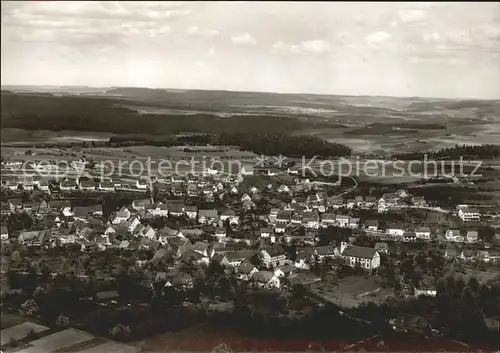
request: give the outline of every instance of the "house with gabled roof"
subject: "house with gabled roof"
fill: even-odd
[[[389,235],[396,236],[403,236],[405,232],[405,227],[400,223],[391,223],[387,225],[387,230],[386,230]]]
[[[79,186],[81,190],[86,191],[95,191],[97,187],[97,183],[92,179],[83,179],[85,180],[80,180],[80,184]]]
[[[156,202],[158,203],[147,205],[146,208],[147,212],[153,216],[162,217],[168,217],[169,213],[169,209],[167,205],[161,202]]]
[[[53,211],[57,213],[68,214],[68,216],[71,216],[71,204],[70,200],[52,200],[48,201],[48,207]]]
[[[2,201],[1,204],[1,214],[4,215],[8,215],[12,213],[12,211],[9,203],[7,202]]]
[[[327,198],[327,205],[331,208],[335,210],[339,209],[343,207],[344,207],[344,202],[341,198],[335,197],[331,197],[333,198]]]
[[[254,273],[258,272],[258,269],[252,264],[248,261],[245,261],[241,263],[241,264],[237,269],[237,275],[238,279],[245,281],[247,281],[251,279]]]
[[[292,215],[291,211],[284,211],[282,210],[278,212],[276,216],[276,222],[279,223],[285,223],[285,224],[290,222],[291,216]]]
[[[383,242],[377,242],[374,246],[375,249],[378,253],[382,254],[389,254],[389,247],[387,243]]]
[[[181,256],[181,259],[184,263],[189,264],[196,264],[198,265],[203,264],[208,265],[210,261],[210,260],[207,256],[197,251],[194,248],[186,250]]]
[[[140,231],[135,234],[140,237],[145,237],[151,239],[155,239],[156,235],[156,231],[150,225],[146,225],[148,226],[142,227]],[[138,226],[138,227],[139,228],[141,225]]]
[[[333,245],[326,245],[324,246],[317,246],[313,248],[313,256],[317,257],[317,259],[321,261],[325,258],[333,258],[333,257],[338,255],[338,253]]]
[[[285,263],[287,258],[287,254],[285,250],[280,246],[272,246],[274,247],[269,247],[262,250],[260,252],[268,255],[269,256],[264,255],[263,260],[263,266],[267,268],[272,268],[286,264]]]
[[[76,190],[76,189],[78,185],[76,180],[67,178],[62,181],[60,185],[60,190],[63,191],[69,191]]]
[[[309,211],[308,212],[304,212],[302,223],[308,229],[318,229],[320,224],[320,218],[317,212]]]
[[[137,199],[139,200],[134,200],[132,203],[132,209],[137,210],[135,211],[144,210],[146,206],[151,204],[151,200],[149,199]]]
[[[464,239],[461,234],[461,231],[458,229],[448,229],[445,234],[445,236],[448,241],[459,242],[463,242],[464,240]]]
[[[184,203],[182,202],[171,202],[167,203],[169,214],[175,217],[180,217],[184,215]]]
[[[358,246],[348,245],[345,243],[341,243],[341,255],[346,261],[346,263],[352,267],[358,266],[358,265],[365,269],[371,270],[380,267],[380,256],[376,249],[374,248]]]
[[[113,224],[118,224],[129,219],[131,217],[131,213],[129,209],[126,207],[124,206],[118,210],[115,215],[111,222]]]
[[[478,241],[478,232],[475,230],[468,230],[466,234],[466,238],[467,242],[472,243],[473,243]]]
[[[350,222],[350,217],[346,215],[336,215],[336,224],[340,227],[348,227]]]
[[[368,219],[363,222],[364,224],[364,228],[369,231],[376,232],[378,232],[379,228],[379,225],[378,220]]]
[[[336,215],[332,213],[323,213],[321,216],[321,226],[325,228],[329,227],[330,226],[334,226],[336,223]]]
[[[18,240],[19,244],[24,245],[33,245],[37,242],[39,238],[38,238],[40,231],[36,230],[34,231],[22,231],[18,237]]]
[[[235,251],[230,251],[225,253],[224,255],[228,266],[235,267],[240,266],[243,261],[248,261],[255,255],[255,251],[253,250],[239,250]]]
[[[200,209],[198,213],[198,222],[202,224],[212,224],[218,221],[218,214],[217,210],[213,209]]]
[[[229,219],[229,223],[232,224],[239,224],[239,216],[231,209],[227,209],[223,211],[220,216],[220,220],[224,222]]]
[[[92,210],[90,207],[84,206],[75,206],[73,209],[73,218],[74,216],[75,220],[79,220],[85,222],[87,222],[89,217],[90,217]]]
[[[198,210],[196,206],[185,206],[184,209],[184,211],[186,215],[189,219],[196,219],[198,212]]]
[[[2,225],[0,228],[0,240],[3,241],[8,240],[9,238],[9,234],[8,229],[7,227]]]
[[[356,217],[350,217],[349,220],[349,228],[353,228],[354,229],[358,228],[360,223],[360,219]]]
[[[11,212],[18,212],[23,210],[23,202],[21,198],[12,198],[8,200],[8,201]]]
[[[481,220],[481,214],[479,210],[479,209],[471,207],[461,207],[460,209],[459,207],[458,215],[463,222],[477,222]]]
[[[278,277],[271,271],[258,271],[253,273],[252,278],[253,281],[257,287],[262,288],[272,289],[273,288],[280,288],[280,281]]]
[[[110,181],[103,180],[98,183],[97,189],[100,191],[110,192],[114,192],[115,190],[116,184],[111,181]],[[120,184],[119,186],[121,186]]]
[[[431,236],[431,230],[429,227],[425,226],[420,226],[422,227],[418,227],[415,229],[415,233],[417,238],[426,240],[430,240]]]

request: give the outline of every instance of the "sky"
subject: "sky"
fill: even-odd
[[[213,89],[294,93],[500,99],[500,3],[462,2],[365,2],[155,2],[111,1],[73,2],[39,0],[23,2],[2,2],[1,45],[1,85],[33,85],[122,86],[189,89]]]

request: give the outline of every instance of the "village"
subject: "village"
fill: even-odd
[[[302,288],[317,304],[333,303],[341,307],[353,308],[368,302],[380,303],[396,294],[410,297],[437,296],[438,279],[432,266],[455,273],[471,272],[485,283],[495,277],[500,263],[500,233],[491,226],[479,209],[471,205],[459,205],[454,209],[445,210],[403,189],[360,196],[357,184],[342,185],[338,183],[318,182],[312,177],[303,176],[293,167],[248,168],[236,171],[211,170],[203,175],[174,176],[167,178],[139,179],[124,189],[121,183],[112,180],[100,181],[90,178],[8,178],[2,182],[3,199],[1,204],[2,276],[2,293],[25,290],[18,277],[28,276],[32,273],[56,281],[62,272],[70,272],[79,282],[100,281],[107,283],[92,295],[100,305],[112,306],[125,297],[114,283],[127,268],[137,274],[137,284],[151,293],[179,292],[183,303],[190,302],[190,294],[204,279],[203,269],[216,267],[236,280],[242,287],[268,291],[292,292]],[[415,267],[422,256],[432,257],[432,265],[421,273],[408,272],[395,279],[388,269],[394,266],[404,266],[405,258],[415,258]],[[99,265],[80,265],[81,258],[104,257],[108,261]],[[210,310],[217,310],[217,297]],[[53,257],[38,261],[49,253]],[[18,280],[12,281],[13,272]]]
[[[15,242],[23,246],[36,246],[49,248],[77,244],[83,251],[103,251],[112,248],[132,251],[138,249],[172,249],[172,245],[182,243],[178,255],[195,263],[208,265],[212,261],[234,268],[236,272],[247,271],[252,257],[257,252],[264,260],[259,268],[253,266],[245,277],[264,287],[280,287],[289,275],[310,268],[311,261],[326,258],[342,259],[347,265],[371,271],[380,267],[380,253],[387,253],[398,244],[419,242],[442,245],[446,256],[468,261],[496,262],[500,257],[498,249],[493,246],[500,236],[497,231],[485,241],[481,235],[481,213],[476,207],[461,205],[447,212],[455,218],[454,226],[439,225],[403,218],[399,221],[387,221],[385,215],[406,210],[429,209],[424,197],[415,197],[403,190],[376,196],[357,196],[354,188],[344,190],[342,197],[326,189],[333,187],[305,178],[298,178],[297,168],[261,168],[254,173],[240,170],[232,173],[210,171],[204,176],[173,177],[159,180],[138,179],[135,186],[138,195],[129,203],[109,212],[104,217],[103,204],[75,205],[70,193],[117,193],[118,184],[109,181],[99,183],[92,179],[65,179],[60,181],[31,177],[29,181],[21,179],[12,187],[12,179],[2,183],[2,188],[13,192],[38,193],[38,200],[13,197],[1,201],[2,242]],[[23,213],[34,220],[32,228],[12,231],[4,221],[10,216]],[[337,242],[319,245],[321,229],[344,229],[342,237],[334,236]],[[373,247],[359,246],[359,237],[376,241]],[[293,257],[283,249],[282,244],[295,245],[296,253]],[[260,188],[245,181],[246,178],[260,178]],[[287,182],[270,181],[278,175],[287,175]],[[166,219],[162,228],[154,227],[155,219]],[[218,208],[203,208],[216,204]],[[171,224],[183,224],[176,229]],[[359,215],[373,215],[367,219]]]

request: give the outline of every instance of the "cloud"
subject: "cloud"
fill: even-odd
[[[219,35],[220,34],[217,30],[213,29],[209,30],[202,30],[197,26],[192,26],[187,29],[186,34],[187,36],[192,37],[214,37]]]
[[[149,2],[140,3],[121,3],[117,1],[101,2],[47,2],[25,2],[4,8],[2,3],[2,29],[8,33],[8,41],[31,42],[54,42],[66,45],[77,44],[96,46],[105,43],[114,42],[118,44],[132,36],[135,40],[139,37],[154,39],[168,34],[171,30],[169,23],[191,12],[183,4],[175,5],[164,3],[157,4]]]
[[[257,40],[251,35],[248,33],[246,33],[241,35],[235,36],[234,35],[231,39],[234,44],[243,45],[253,45],[257,44]]]
[[[306,41],[298,44],[287,44],[281,41],[278,42],[273,45],[273,52],[280,54],[297,54],[301,55],[314,54],[322,54],[331,51],[331,47],[329,43],[323,40],[312,40]]]
[[[216,56],[216,52],[214,47],[211,47],[210,49],[205,52],[205,56],[212,57]]]
[[[365,37],[366,41],[371,45],[376,45],[381,44],[387,41],[392,37],[389,33],[382,31],[377,31],[379,32],[374,32],[370,34]]]
[[[319,54],[330,51],[330,44],[323,40],[310,40],[312,41],[307,41],[300,44],[300,47],[304,52],[314,54]]]
[[[426,18],[426,12],[420,9],[408,9],[404,10],[399,10],[398,13],[399,19],[403,22],[413,22],[420,21]]]

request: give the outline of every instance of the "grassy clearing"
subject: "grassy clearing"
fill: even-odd
[[[375,303],[384,301],[386,297],[392,295],[392,290],[390,289],[382,288],[376,279],[372,277],[365,277],[352,276],[346,278],[335,280],[332,278],[312,284],[311,289],[315,294],[324,298],[324,299],[342,307],[349,308],[355,307],[363,302],[368,301],[375,302]]]

